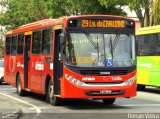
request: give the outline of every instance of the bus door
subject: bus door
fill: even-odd
[[[62,65],[61,58],[63,56],[60,56],[60,49],[61,51],[60,46],[60,37],[61,29],[59,29],[57,30],[56,28],[55,33],[54,48],[54,77],[53,75],[54,79],[54,93],[57,95],[61,94],[60,93],[60,77],[62,76],[62,72],[63,68],[62,69],[63,63]]]
[[[31,34],[27,33],[29,34],[25,33],[25,40],[24,55],[24,88],[28,88],[28,84],[30,84],[29,82],[29,78],[30,78],[29,76],[30,72],[29,74],[30,70],[30,46],[31,38]]]
[[[32,46],[32,50],[30,56],[30,71],[29,76],[30,76],[29,80],[30,78],[28,85],[29,83],[31,91],[37,92],[41,93],[43,89],[41,84],[42,82],[42,72],[44,72],[44,62],[42,60],[42,54],[41,52],[42,48],[41,43],[42,45],[42,30],[35,30],[34,32],[33,30],[32,37],[32,43],[31,41]]]

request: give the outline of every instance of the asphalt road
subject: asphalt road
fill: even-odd
[[[62,118],[69,119],[73,119],[71,118],[78,119],[86,119],[84,118],[91,119],[117,119],[121,118],[126,119],[132,118],[130,119],[147,119],[145,118],[153,119],[160,119],[160,88],[157,88],[147,87],[146,91],[140,92],[138,92],[136,97],[128,99],[125,98],[121,99],[117,99],[114,105],[104,105],[101,100],[79,99],[71,99],[65,100],[62,106],[53,106],[45,102],[45,98],[44,96],[31,93],[23,97],[18,96],[16,92],[16,88],[13,87],[9,85],[3,84],[4,85],[0,85],[0,111],[15,110],[19,109],[21,112],[20,118],[28,119],[29,118],[46,119],[54,117],[54,119],[64,119]]]

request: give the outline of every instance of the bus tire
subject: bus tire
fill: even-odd
[[[20,76],[19,74],[17,77],[17,85],[16,83],[17,87],[17,93],[19,96],[23,96],[25,93],[23,89],[22,91],[22,86]]]
[[[4,77],[1,77],[0,82],[0,84],[1,86],[4,81]]]
[[[103,99],[103,103],[106,104],[111,105],[115,102],[116,98],[106,98],[108,99]]]
[[[54,88],[52,84],[52,80],[50,80],[47,87],[47,91],[46,94],[47,92],[46,97],[47,103],[48,101],[51,105],[56,106],[60,105],[61,103],[61,99],[58,97],[54,95]]]
[[[144,91],[146,86],[147,85],[137,84],[137,90],[140,91]]]

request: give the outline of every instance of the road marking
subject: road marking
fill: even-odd
[[[160,104],[128,104],[126,105],[121,105],[123,106],[130,107],[134,107],[132,106],[137,107],[160,107]]]
[[[14,100],[27,105],[32,107],[32,108],[36,110],[37,114],[36,117],[40,115],[41,111],[42,110],[38,107],[25,101],[11,96],[0,92],[0,95],[2,95],[10,98]]]
[[[41,109],[53,109],[53,107],[38,107]],[[31,107],[28,109],[32,109],[31,110],[35,108]]]

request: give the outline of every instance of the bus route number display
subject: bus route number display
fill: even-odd
[[[92,28],[124,28],[125,26],[125,21],[123,20],[82,20],[81,23],[81,27],[85,28],[89,28],[87,27]]]

